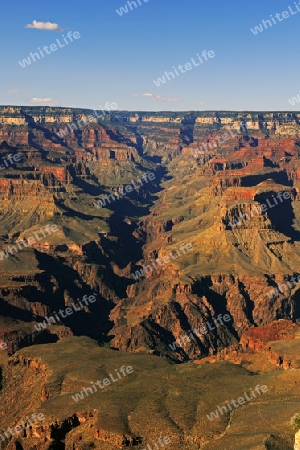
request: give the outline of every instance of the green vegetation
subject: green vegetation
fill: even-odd
[[[300,413],[296,413],[291,419],[291,423],[294,429],[295,428],[297,431],[300,430]]]

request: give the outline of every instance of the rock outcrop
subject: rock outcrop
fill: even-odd
[[[177,361],[211,355],[239,341],[245,331],[281,319],[296,321],[299,317],[299,285],[292,286],[272,298],[267,294],[298,274],[300,263],[299,225],[300,151],[298,137],[299,113],[153,113],[111,112],[101,119],[91,118],[92,111],[67,108],[21,107],[0,107],[0,157],[18,153],[22,160],[0,172],[0,196],[2,204],[0,227],[2,238],[0,252],[34,232],[40,224],[51,222],[58,223],[59,232],[40,244],[0,261],[2,306],[5,316],[13,319],[7,337],[11,343],[10,352],[36,341],[35,330],[28,330],[28,322],[42,322],[46,316],[86,294],[95,294],[98,302],[38,335],[38,339],[56,340],[68,335],[85,333],[123,351],[154,351]],[[222,314],[228,313],[232,321],[195,340],[183,342],[181,347],[172,348],[181,336]],[[132,274],[156,260],[174,256],[183,243],[191,243],[193,250],[156,267],[150,273],[135,280]],[[114,195],[150,171],[155,174],[155,181],[141,186],[116,201]],[[110,195],[105,208],[95,208],[96,201]],[[283,193],[289,196],[281,202]]]

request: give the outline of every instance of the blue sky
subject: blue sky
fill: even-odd
[[[1,76],[0,105],[52,105],[98,109],[106,103],[116,103],[119,110],[172,111],[197,110],[295,110],[300,110],[300,105],[291,106],[287,100],[299,94],[300,86],[299,70],[300,54],[299,38],[300,16],[292,0],[265,0],[261,2],[245,2],[233,0],[139,0],[135,0],[137,5],[121,16],[115,11],[128,3],[124,0],[97,0],[73,1],[51,0],[21,2],[12,0],[1,5],[2,25],[0,30],[1,48]],[[53,52],[23,68],[18,63],[40,48],[56,43],[56,39],[64,43],[62,36],[75,31],[80,32],[80,38]],[[214,57],[168,81],[158,88],[153,81],[177,67],[197,60],[197,53],[201,54],[203,50],[215,52]],[[277,13],[287,12],[290,5],[295,14],[255,35],[249,30]],[[24,27],[34,21],[57,23],[64,31],[50,31]]]

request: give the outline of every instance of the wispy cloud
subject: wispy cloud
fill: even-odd
[[[145,92],[147,93],[137,94],[132,94],[133,96],[140,97],[140,96],[144,97],[148,97],[153,101],[168,102],[182,102],[182,100],[181,98],[173,97],[163,97],[159,95],[151,94],[153,93],[149,93]]]
[[[59,102],[55,101],[51,98],[33,98],[28,102],[35,104],[40,104],[52,106],[56,106],[59,105]]]
[[[133,94],[133,96],[142,96],[147,97],[151,97],[154,95],[151,93],[145,93],[141,94]]]
[[[200,102],[197,104],[202,105],[206,104],[204,103],[206,102]]]
[[[154,101],[166,102],[170,103],[175,102],[180,102],[184,101],[180,98],[166,97],[162,97],[158,95],[157,96],[153,96],[152,99]]]
[[[57,23],[47,22],[41,22],[34,20],[33,20],[32,24],[28,24],[24,27],[27,28],[29,28],[41,30],[52,31],[63,31],[63,30]]]
[[[6,92],[10,94],[23,94],[27,92],[26,90],[19,90],[13,89],[15,90],[7,90]]]

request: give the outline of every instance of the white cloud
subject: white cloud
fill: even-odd
[[[33,20],[32,24],[28,24],[24,27],[26,28],[30,28],[42,30],[53,31],[63,31],[63,30],[58,24],[49,22],[39,22],[35,20]]]
[[[200,102],[197,104],[202,105],[206,104],[204,103],[206,102]]]
[[[6,92],[10,94],[23,94],[27,92],[26,90],[7,90]]]
[[[51,98],[32,98],[32,99],[28,101],[31,103],[40,104],[52,106],[55,106],[59,105],[59,102],[55,101]]]
[[[143,96],[148,97],[146,96],[151,96],[154,94],[148,93],[144,93],[142,94],[132,94],[132,96],[139,97],[139,96]]]
[[[154,101],[167,102],[167,103],[174,102],[182,102],[182,99],[180,98],[166,97],[162,97],[158,95],[157,96],[153,96],[151,99]]]
[[[137,96],[147,97],[152,98],[150,99],[154,101],[167,102],[181,102],[182,100],[181,98],[167,97],[163,97],[159,95],[155,95],[151,93],[143,93],[141,94],[133,94],[131,95],[139,97]]]

